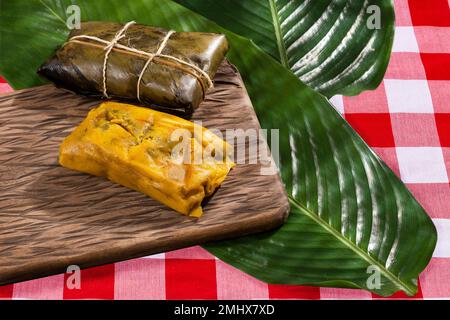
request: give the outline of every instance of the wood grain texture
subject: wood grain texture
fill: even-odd
[[[113,183],[105,179],[69,170],[58,165],[58,154],[59,144],[82,120],[91,108],[98,105],[100,101],[87,98],[47,85],[0,96],[0,285],[63,272],[73,263],[81,268],[114,262],[222,239],[268,230],[279,226],[286,219],[289,209],[288,199],[278,175],[265,176],[260,174],[261,164],[238,164],[231,172],[225,181],[204,207],[204,215],[199,219],[183,216],[142,194]],[[245,130],[251,128],[260,129],[259,124],[241,78],[233,66],[225,63],[220,67],[215,79],[215,87],[208,92],[207,98],[194,113],[192,120],[203,120],[203,126],[222,130],[240,128]]]

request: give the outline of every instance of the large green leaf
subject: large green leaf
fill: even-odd
[[[329,97],[336,94],[355,95],[364,90],[376,88],[382,80],[389,61],[394,36],[394,12],[392,0],[225,0],[175,0],[179,3],[199,13],[232,31],[249,38],[291,70],[305,83]],[[374,25],[378,16],[380,23],[379,27]]]
[[[248,40],[225,30],[194,13],[170,1],[150,0],[133,0],[124,6],[122,0],[70,1],[47,0],[43,2],[26,0],[2,2],[0,14],[0,32],[2,39],[0,73],[17,88],[40,83],[34,71],[65,38],[68,32],[64,28],[65,8],[71,1],[81,6],[82,20],[107,20],[123,22],[133,20],[142,23],[180,30],[189,30],[225,32],[231,44],[229,58],[241,72],[263,128],[280,128],[280,160],[281,174],[291,201],[291,214],[285,225],[276,231],[208,245],[208,249],[223,260],[262,280],[273,283],[302,284],[364,288],[382,295],[389,295],[398,290],[402,290],[411,295],[417,291],[417,278],[431,257],[436,240],[436,232],[431,220],[395,175],[373,152],[333,108],[325,98],[304,84],[293,74]],[[381,288],[367,288],[368,266],[374,266],[380,271]]]

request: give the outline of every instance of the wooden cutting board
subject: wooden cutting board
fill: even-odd
[[[231,172],[225,181],[204,207],[204,215],[199,219],[183,216],[138,192],[133,191],[102,178],[72,171],[58,165],[58,151],[60,143],[82,120],[91,108],[98,105],[99,101],[79,96],[52,86],[47,85],[0,96],[0,285],[65,272],[69,265],[77,265],[82,268],[114,262],[217,240],[268,230],[279,226],[287,217],[289,204],[279,175],[260,175],[261,164],[249,164],[247,151],[245,164],[238,164]],[[215,78],[215,87],[209,91],[206,99],[193,116],[193,120],[202,120],[205,127],[223,130],[236,128],[247,129],[260,127],[240,76],[233,66],[224,62]]]

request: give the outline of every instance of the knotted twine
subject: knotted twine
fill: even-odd
[[[137,83],[137,98],[140,102],[140,85],[142,81],[142,78],[146,70],[155,57],[162,57],[174,61],[191,68],[202,75],[207,80],[208,88],[212,87],[213,83],[209,75],[203,70],[197,66],[173,56],[161,54],[169,39],[176,31],[170,30],[166,35],[155,53],[150,53],[120,44],[118,41],[125,37],[125,33],[130,26],[136,23],[134,20],[124,25],[124,27],[116,33],[113,39],[109,41],[94,36],[84,35],[80,35],[72,37],[63,45],[73,42],[79,39],[86,39],[91,40],[105,44],[104,50],[106,51],[105,54],[102,72],[103,82],[103,93],[104,97],[109,98],[107,91],[107,64],[109,55],[114,47],[122,49],[131,52],[146,56],[148,59],[143,68],[139,76]]]

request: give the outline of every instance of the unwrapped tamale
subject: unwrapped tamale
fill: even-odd
[[[145,105],[156,105],[189,114],[197,107],[204,98],[206,92],[212,84],[211,82],[228,49],[228,43],[225,36],[220,34],[193,32],[175,32],[160,28],[130,23],[125,25],[111,22],[86,22],[81,24],[81,28],[71,32],[66,43],[45,63],[39,68],[38,73],[59,86],[84,95],[99,96],[139,101]]]
[[[91,111],[83,121],[61,144],[59,162],[63,167],[107,178],[126,187],[139,191],[163,203],[173,209],[183,214],[198,217],[202,214],[201,204],[204,198],[212,194],[223,181],[234,164],[228,156],[230,146],[215,134],[199,125],[175,116],[153,110],[115,102],[106,102]]]

